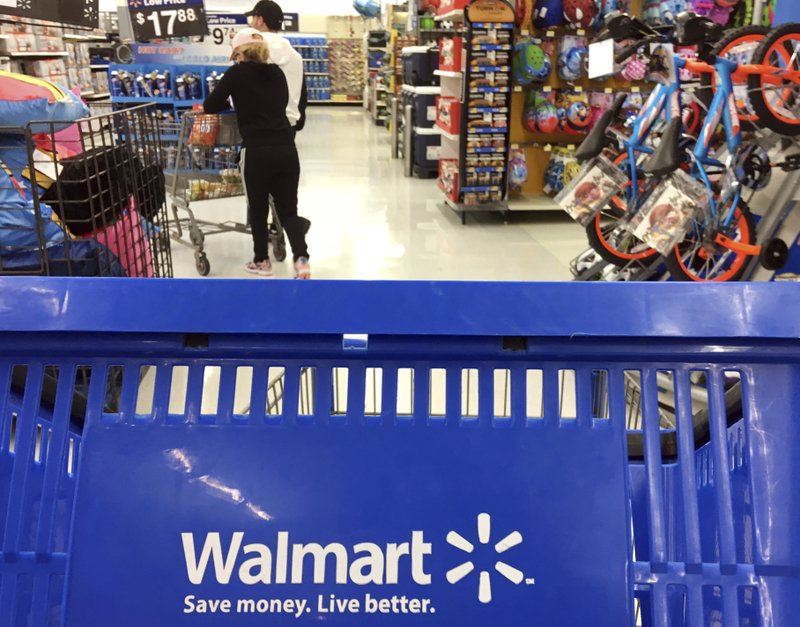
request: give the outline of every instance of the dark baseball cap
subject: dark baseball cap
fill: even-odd
[[[265,23],[271,30],[278,31],[282,29],[284,15],[282,9],[277,3],[270,0],[260,0],[251,11],[244,14],[248,17],[255,16],[259,16],[263,18]]]

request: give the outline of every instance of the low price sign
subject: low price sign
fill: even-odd
[[[215,45],[230,45],[231,40],[235,34],[239,30],[247,26],[247,19],[244,15],[230,14],[208,13],[207,19],[211,37]]]
[[[203,0],[128,0],[128,4],[135,36],[137,41],[148,41],[155,39],[176,37],[203,36],[208,35],[208,29]]]

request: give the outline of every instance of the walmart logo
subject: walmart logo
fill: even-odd
[[[499,560],[494,565],[494,570],[506,579],[516,585],[520,584],[525,580],[526,584],[532,585],[536,582],[532,579],[525,579],[523,572],[503,561]],[[524,542],[520,531],[513,531],[497,542],[494,546],[495,551],[499,556]],[[482,570],[479,575],[478,598],[481,603],[488,604],[492,599],[491,573],[487,570]],[[449,584],[457,584],[475,570],[473,561],[466,561],[447,572],[446,577]],[[491,515],[483,513],[478,515],[477,522],[478,541],[483,545],[489,544],[491,537]],[[472,554],[475,548],[473,544],[455,531],[451,531],[447,536],[446,540],[452,546],[468,554]]]

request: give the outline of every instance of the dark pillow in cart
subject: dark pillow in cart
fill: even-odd
[[[135,192],[140,197],[138,206],[141,214],[148,219],[162,206],[165,197],[163,173],[157,164],[143,165],[137,157],[132,156],[129,147],[123,145],[114,147],[101,147],[87,151],[77,156],[61,160],[63,168],[58,183],[51,185],[42,196],[42,200],[48,203],[74,235],[84,235],[114,223],[130,205],[130,199]]]

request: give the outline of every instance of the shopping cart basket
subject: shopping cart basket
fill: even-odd
[[[244,185],[239,166],[239,148],[241,138],[234,113],[218,115],[186,111],[181,118],[177,146],[167,165],[171,177],[172,205],[175,229],[173,236],[175,240],[194,249],[196,268],[200,276],[208,276],[211,266],[204,248],[206,236],[233,232],[250,234],[249,224],[232,221],[215,222],[198,218],[190,207],[193,202],[239,196],[244,195]],[[272,244],[274,257],[279,262],[284,261],[287,255],[285,235],[271,198],[270,205],[273,223],[269,227],[269,239]],[[188,235],[188,242],[184,237],[184,230]]]
[[[305,286],[224,281],[204,285],[200,308],[193,282],[127,282],[35,278],[0,281],[0,535],[0,625],[256,625],[271,624],[507,626],[793,626],[800,614],[800,421],[800,322],[780,313],[800,306],[800,295],[791,285],[320,283]],[[83,431],[75,431],[71,401],[76,369],[91,370]],[[44,368],[58,368],[57,395],[50,411],[39,409]],[[108,407],[106,372],[122,370],[122,393],[115,407]],[[26,367],[26,384],[7,395],[11,370]],[[147,387],[140,382],[144,365],[156,374]],[[702,414],[707,434],[698,437],[695,423]],[[280,371],[280,397],[269,393]]]
[[[96,114],[71,124],[67,122],[33,122],[22,128],[0,127],[0,275],[22,275],[172,277],[172,266],[159,128],[153,105],[143,105],[117,111],[96,104]]]

